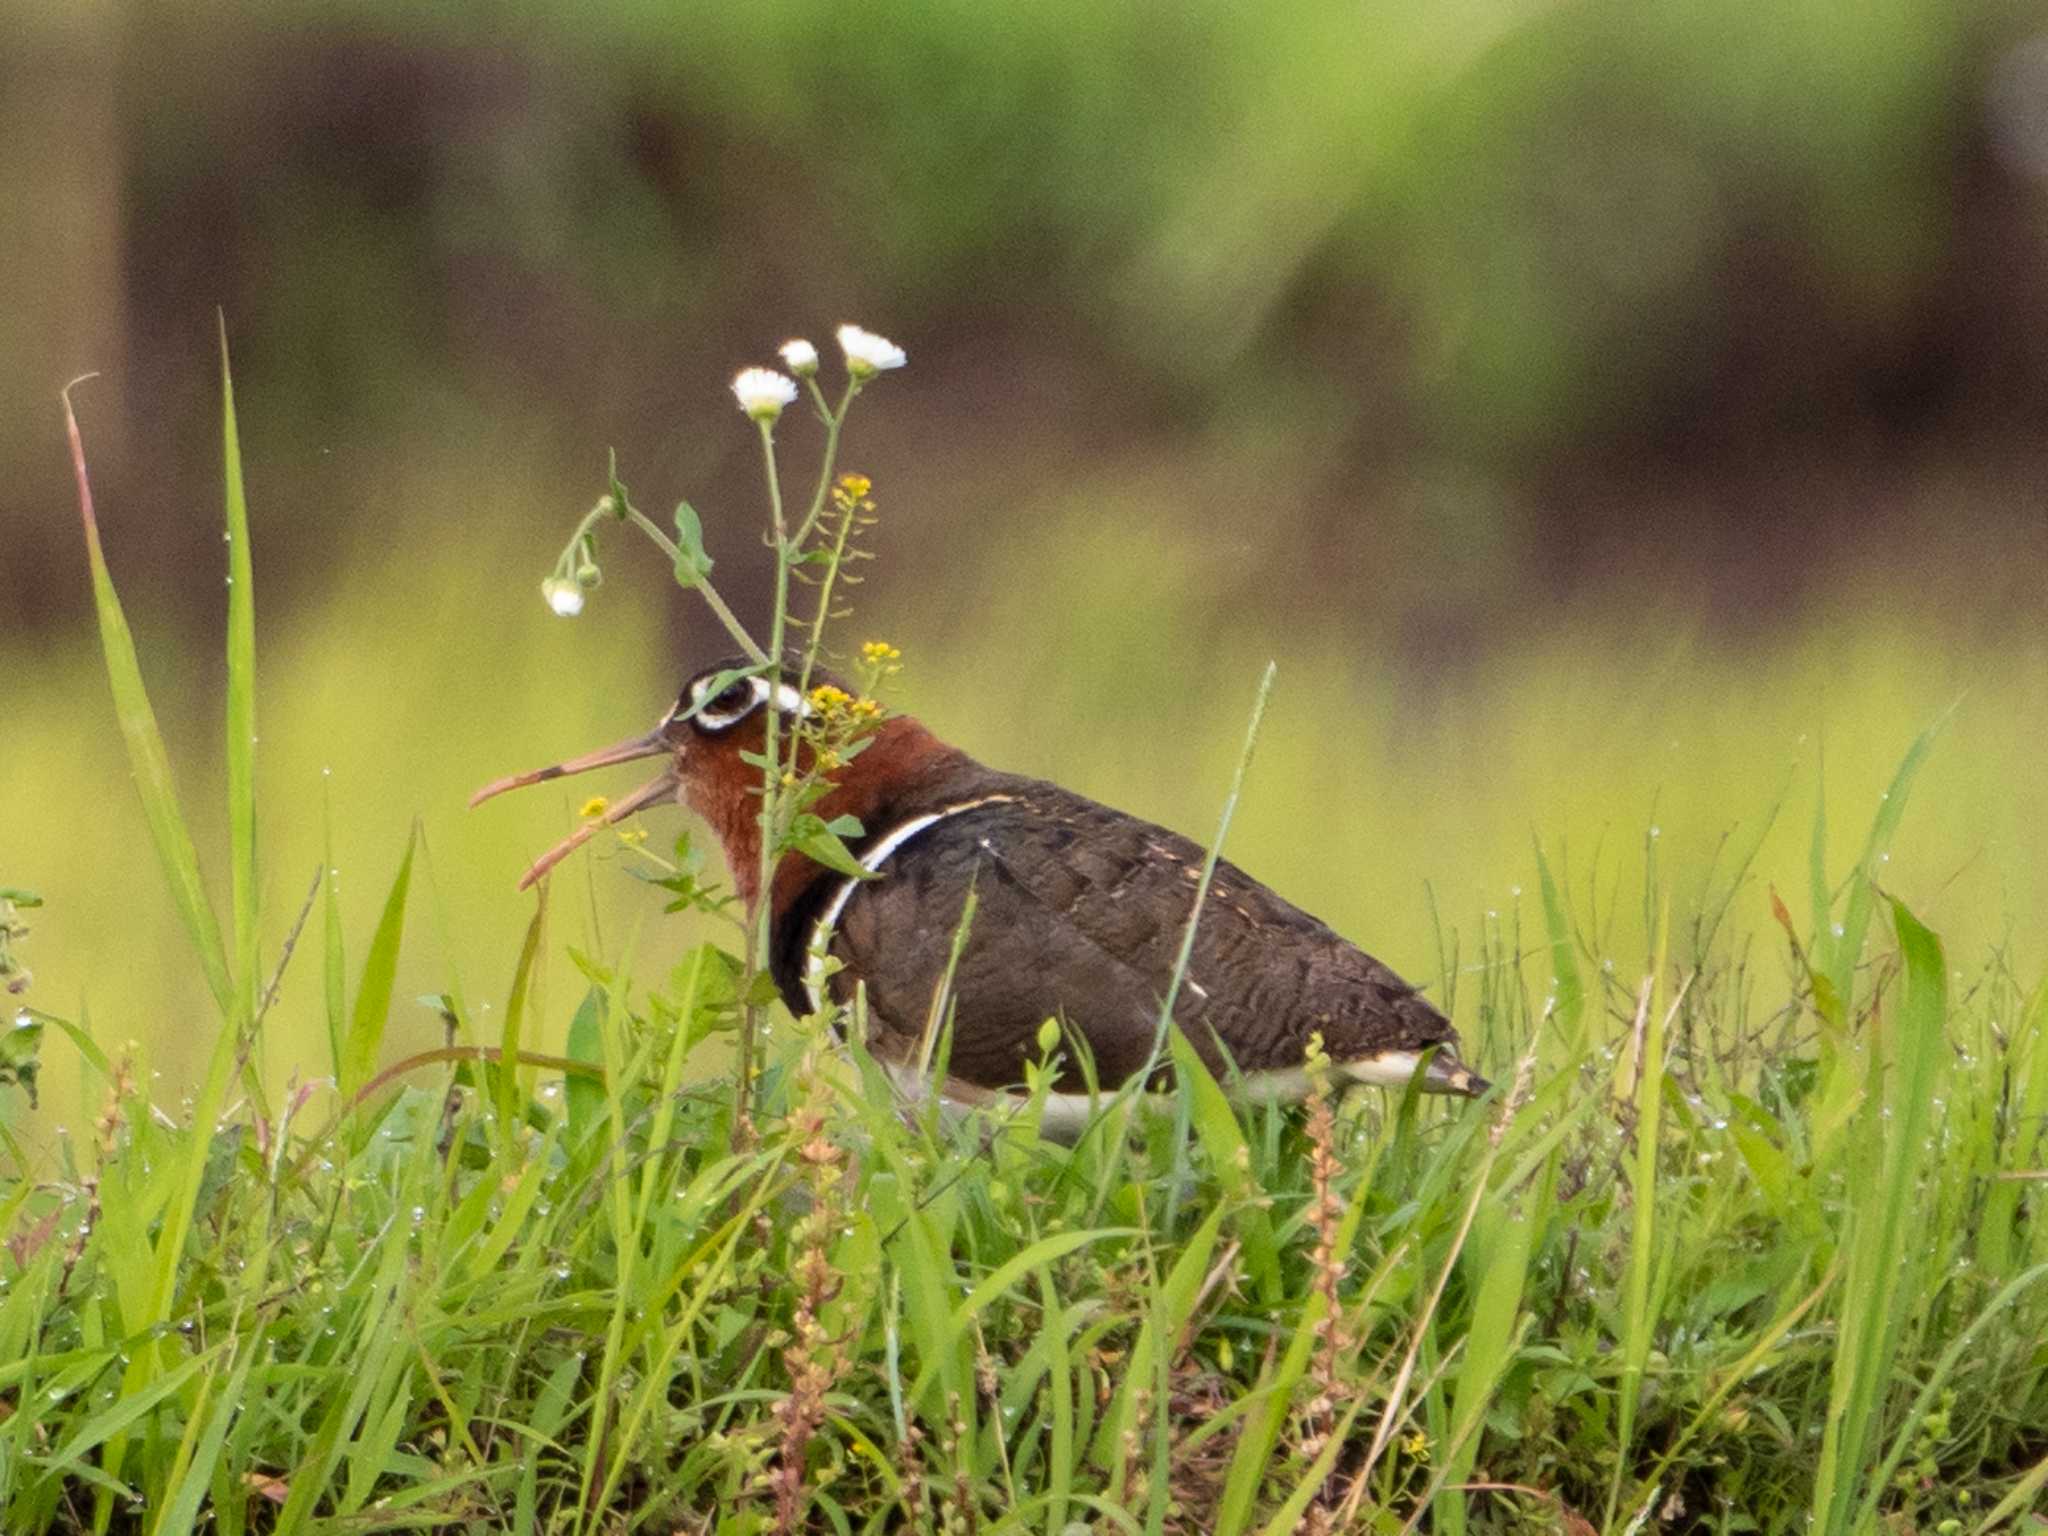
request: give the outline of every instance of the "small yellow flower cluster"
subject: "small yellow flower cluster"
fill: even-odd
[[[853,702],[852,696],[842,689],[830,684],[821,684],[811,689],[808,698],[813,709],[828,717],[842,712]]]
[[[608,808],[608,799],[602,795],[589,797],[584,803],[578,812],[580,819],[595,819],[603,816]]]
[[[838,477],[832,488],[831,495],[835,508],[842,513],[860,512],[870,514],[876,511],[876,503],[871,499],[872,483],[870,478],[862,474],[849,472]]]
[[[899,648],[885,641],[871,640],[861,646],[858,671],[864,691],[874,691],[886,679],[902,671],[902,654]]]
[[[857,722],[873,721],[881,716],[882,707],[878,700],[868,697],[855,697],[835,685],[822,684],[811,689],[807,697],[812,709],[827,722],[846,720]]]

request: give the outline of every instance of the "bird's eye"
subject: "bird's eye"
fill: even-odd
[[[677,714],[690,714],[691,723],[703,734],[716,734],[730,729],[759,707],[767,695],[766,683],[760,677],[746,677],[731,682],[712,697],[705,698],[703,691],[711,679],[706,679],[692,687],[678,703]]]

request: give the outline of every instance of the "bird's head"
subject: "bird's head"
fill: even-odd
[[[811,698],[791,680],[797,669],[778,670],[734,657],[697,672],[684,685],[672,709],[649,732],[586,755],[493,781],[470,797],[472,807],[505,791],[643,758],[667,758],[661,771],[542,854],[520,878],[525,890],[594,835],[651,806],[676,801],[703,818],[718,838],[738,892],[750,909],[758,895],[760,795],[769,710],[778,713],[778,739],[783,742],[814,713]],[[882,722],[867,750],[831,772],[834,788],[815,809],[828,819],[844,810],[861,817],[887,796],[891,783],[944,749],[911,718],[899,715]],[[820,668],[808,676],[813,689],[828,684],[846,694],[842,682]],[[784,879],[777,871],[778,897]]]

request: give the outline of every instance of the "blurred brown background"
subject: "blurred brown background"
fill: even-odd
[[[719,637],[648,552],[611,541],[607,585],[577,624],[550,619],[534,590],[615,449],[643,505],[697,504],[728,596],[755,617],[766,595],[755,445],[725,386],[785,338],[856,319],[906,346],[912,363],[862,400],[847,461],[875,476],[885,515],[855,631],[905,646],[907,699],[964,744],[1202,833],[1212,824],[1259,665],[1277,656],[1282,686],[1233,854],[1421,979],[1437,964],[1423,882],[1461,926],[1514,910],[1533,834],[1566,858],[1582,904],[1634,886],[1653,826],[1682,904],[1709,888],[1718,847],[1786,797],[1761,876],[1795,884],[1824,764],[1839,873],[1911,735],[1961,698],[1902,847],[1901,892],[1976,950],[2009,938],[2039,968],[2048,707],[2048,16],[2003,0],[1761,4],[886,4],[429,6],[3,3],[0,84],[0,879],[50,897],[30,950],[38,1005],[147,1039],[166,1070],[186,1071],[202,1017],[128,786],[96,653],[56,391],[75,374],[103,521],[211,873],[219,841],[220,532],[215,307],[227,316],[255,522],[270,923],[280,936],[317,861],[325,784],[359,948],[411,817],[423,817],[450,919],[408,952],[422,992],[456,959],[498,994],[525,911],[508,882],[565,816],[562,801],[464,816],[460,793],[483,778],[642,728]],[[646,893],[600,866],[587,884],[590,923],[646,914]]]

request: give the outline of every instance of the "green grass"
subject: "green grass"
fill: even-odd
[[[256,806],[253,593],[229,402],[228,836],[233,919],[223,935],[111,575],[89,539],[108,677],[158,857],[215,1013],[182,1012],[206,1064],[192,1099],[159,1088],[143,1049],[99,1038],[88,1019],[41,1012],[50,1056],[75,1056],[85,1111],[48,1160],[10,1132],[0,1199],[0,1529],[40,1531],[1068,1530],[1545,1530],[2036,1531],[2048,1468],[2047,990],[2007,959],[1949,956],[1890,874],[1916,769],[1943,741],[1915,745],[1844,872],[1827,836],[1847,819],[1839,797],[1798,831],[1810,889],[1761,902],[1756,863],[1785,818],[1758,812],[1717,864],[1676,876],[1653,827],[1637,857],[1537,855],[1534,901],[1436,935],[1444,1000],[1501,1091],[1476,1107],[1366,1092],[1299,1112],[1239,1113],[1194,1069],[1165,1115],[1120,1105],[1072,1149],[1038,1140],[1030,1111],[1001,1129],[898,1116],[872,1063],[786,1018],[769,1036],[752,1141],[735,1133],[728,1063],[745,969],[727,950],[606,923],[592,892],[608,865],[570,872],[500,969],[464,947],[427,839],[394,837],[368,922],[351,922],[322,857],[315,905],[278,970],[298,904],[264,915]],[[430,941],[435,1049],[395,1039],[403,968]],[[282,1081],[261,1070],[272,984],[303,1023]],[[118,875],[132,906],[161,888],[140,858]],[[543,1034],[549,999],[577,1002],[561,1048]],[[1268,719],[1261,769],[1287,734]]]
[[[873,1070],[788,1027],[762,1088],[761,1143],[729,1150],[729,1081],[697,1079],[692,1060],[735,1021],[736,961],[709,946],[689,952],[656,988],[626,996],[597,960],[572,1049],[600,1079],[547,1073],[506,1119],[473,1047],[416,1065],[338,1116],[327,1096],[232,1114],[210,1138],[157,1113],[123,1057],[105,1065],[105,1117],[57,1177],[6,1189],[0,1498],[7,1530],[192,1529],[383,1530],[457,1518],[485,1531],[772,1527],[783,1469],[816,1528],[930,1527],[1285,1530],[1289,1499],[1355,1500],[1362,1529],[1498,1530],[1552,1529],[1558,1501],[1617,1531],[1653,1507],[1711,1530],[1856,1530],[1898,1511],[1912,1528],[2013,1529],[2048,1475],[2048,1232],[2015,1173],[2040,1168],[2048,1082],[2041,1016],[1995,968],[1950,985],[1938,941],[1898,908],[1865,978],[1874,1006],[1838,1049],[1866,1042],[1872,1083],[1823,1157],[1817,1081],[1836,1063],[1798,973],[1713,952],[1699,974],[1595,987],[1577,1061],[1532,998],[1548,979],[1542,949],[1501,936],[1469,975],[1467,1029],[1489,1043],[1535,1039],[1539,1060],[1519,1111],[1356,1100],[1320,1127],[1280,1113],[1240,1118],[1197,1081],[1184,1143],[1167,1116],[1108,1126],[1069,1151],[1030,1134],[900,1121]],[[150,1256],[188,1229],[161,1297]],[[1344,1344],[1330,1353],[1316,1328],[1334,1291]],[[1313,1186],[1318,1135],[1333,1161],[1327,1209]],[[1459,1491],[1477,1480],[1541,1492]]]

